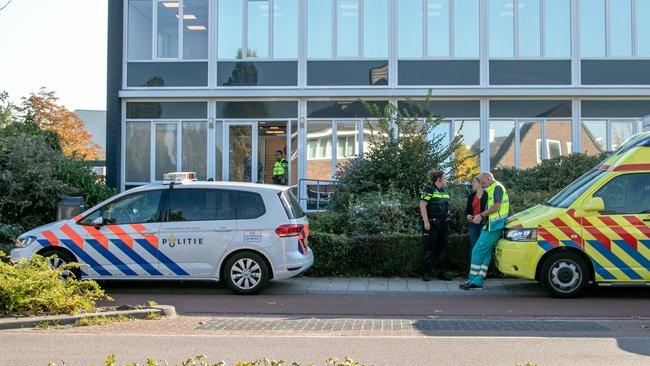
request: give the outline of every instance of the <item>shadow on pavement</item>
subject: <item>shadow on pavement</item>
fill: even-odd
[[[637,354],[645,356],[650,356],[650,347],[648,344],[647,337],[646,339],[642,338],[616,338],[617,344],[620,349],[628,352]],[[648,333],[650,334],[650,330]]]

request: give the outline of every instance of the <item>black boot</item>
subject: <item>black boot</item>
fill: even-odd
[[[444,281],[451,281],[452,279],[452,278],[448,276],[444,270],[440,270],[439,272],[438,270],[438,274],[437,278]]]

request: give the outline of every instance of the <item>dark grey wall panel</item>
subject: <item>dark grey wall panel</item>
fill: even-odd
[[[582,117],[615,118],[638,118],[650,115],[650,101],[637,101],[589,100],[581,101],[581,107]]]
[[[217,69],[218,78],[217,82],[219,86],[297,86],[297,61],[271,61],[261,62],[246,62],[218,62]]]
[[[123,0],[113,0],[108,1],[107,54],[107,86],[106,137],[106,182],[108,186],[115,188],[119,188],[121,179],[120,173],[121,151],[121,105],[119,96],[119,92],[122,87],[122,61],[123,21],[123,8],[124,4]]]
[[[388,85],[388,61],[307,61],[307,84],[311,86],[353,86],[376,85]]]
[[[127,86],[132,87],[194,87],[207,86],[208,82],[208,62],[130,62],[127,66]]]
[[[297,102],[293,101],[259,102],[261,101],[250,101],[246,102],[217,102],[217,118],[255,118],[259,119],[270,118],[297,118]]]
[[[518,118],[547,117],[570,118],[572,114],[572,106],[570,100],[541,100],[529,101],[507,100],[500,101],[490,101],[490,117],[497,118]]]
[[[650,85],[650,60],[581,60],[581,76],[583,85]]]
[[[361,101],[309,101],[307,104],[307,108],[308,118],[367,118],[374,117],[371,113]],[[382,113],[388,103],[387,101],[367,100],[367,103],[376,105]]]
[[[407,60],[398,62],[398,81],[399,85],[479,85],[480,81],[480,66],[478,60],[456,60],[452,61],[442,60],[428,60],[418,61]]]
[[[439,116],[445,118],[480,118],[480,101],[467,100],[459,101],[449,100],[451,101],[429,101],[428,103],[423,101],[414,101],[410,102],[406,101],[398,101],[398,108],[403,112],[410,116],[425,117],[429,115]]]
[[[490,74],[490,85],[571,85],[571,60],[526,60],[522,61],[518,60],[493,60],[489,62]]]
[[[128,102],[126,105],[126,119],[207,119],[207,102]]]

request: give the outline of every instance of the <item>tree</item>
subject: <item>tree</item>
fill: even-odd
[[[0,127],[7,124],[11,122],[15,107],[12,103],[8,101],[8,92],[0,92]]]
[[[43,130],[55,132],[60,138],[61,147],[65,156],[78,158],[84,160],[98,160],[102,158],[102,152],[100,147],[92,141],[92,135],[85,129],[82,121],[76,114],[65,107],[57,103],[58,99],[53,91],[43,88],[37,93],[31,93],[29,97],[23,98],[21,105],[17,110],[23,114],[24,121],[31,121]]]

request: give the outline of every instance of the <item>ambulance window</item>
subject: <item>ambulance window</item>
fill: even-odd
[[[166,221],[171,221],[175,222],[182,221],[208,221],[217,219],[217,190],[205,189],[176,188],[171,190],[168,212]]]
[[[565,188],[547,202],[547,205],[552,207],[567,208],[589,188],[599,180],[606,172],[598,169],[592,169]]]
[[[262,216],[266,211],[264,203],[262,198],[259,194],[251,192],[239,191],[237,193],[237,217],[239,220],[246,219],[254,219]]]
[[[608,182],[594,194],[594,197],[599,197],[603,199],[605,208],[603,214],[631,214],[646,213],[650,212],[650,177],[650,173],[642,173],[638,174],[628,174],[619,176],[614,178]]]
[[[83,219],[79,224],[86,225],[92,225],[92,221],[98,217],[103,216],[105,224],[111,224],[113,225],[158,222],[158,215],[161,196],[161,190],[141,192],[125,196],[109,203],[104,206]]]

